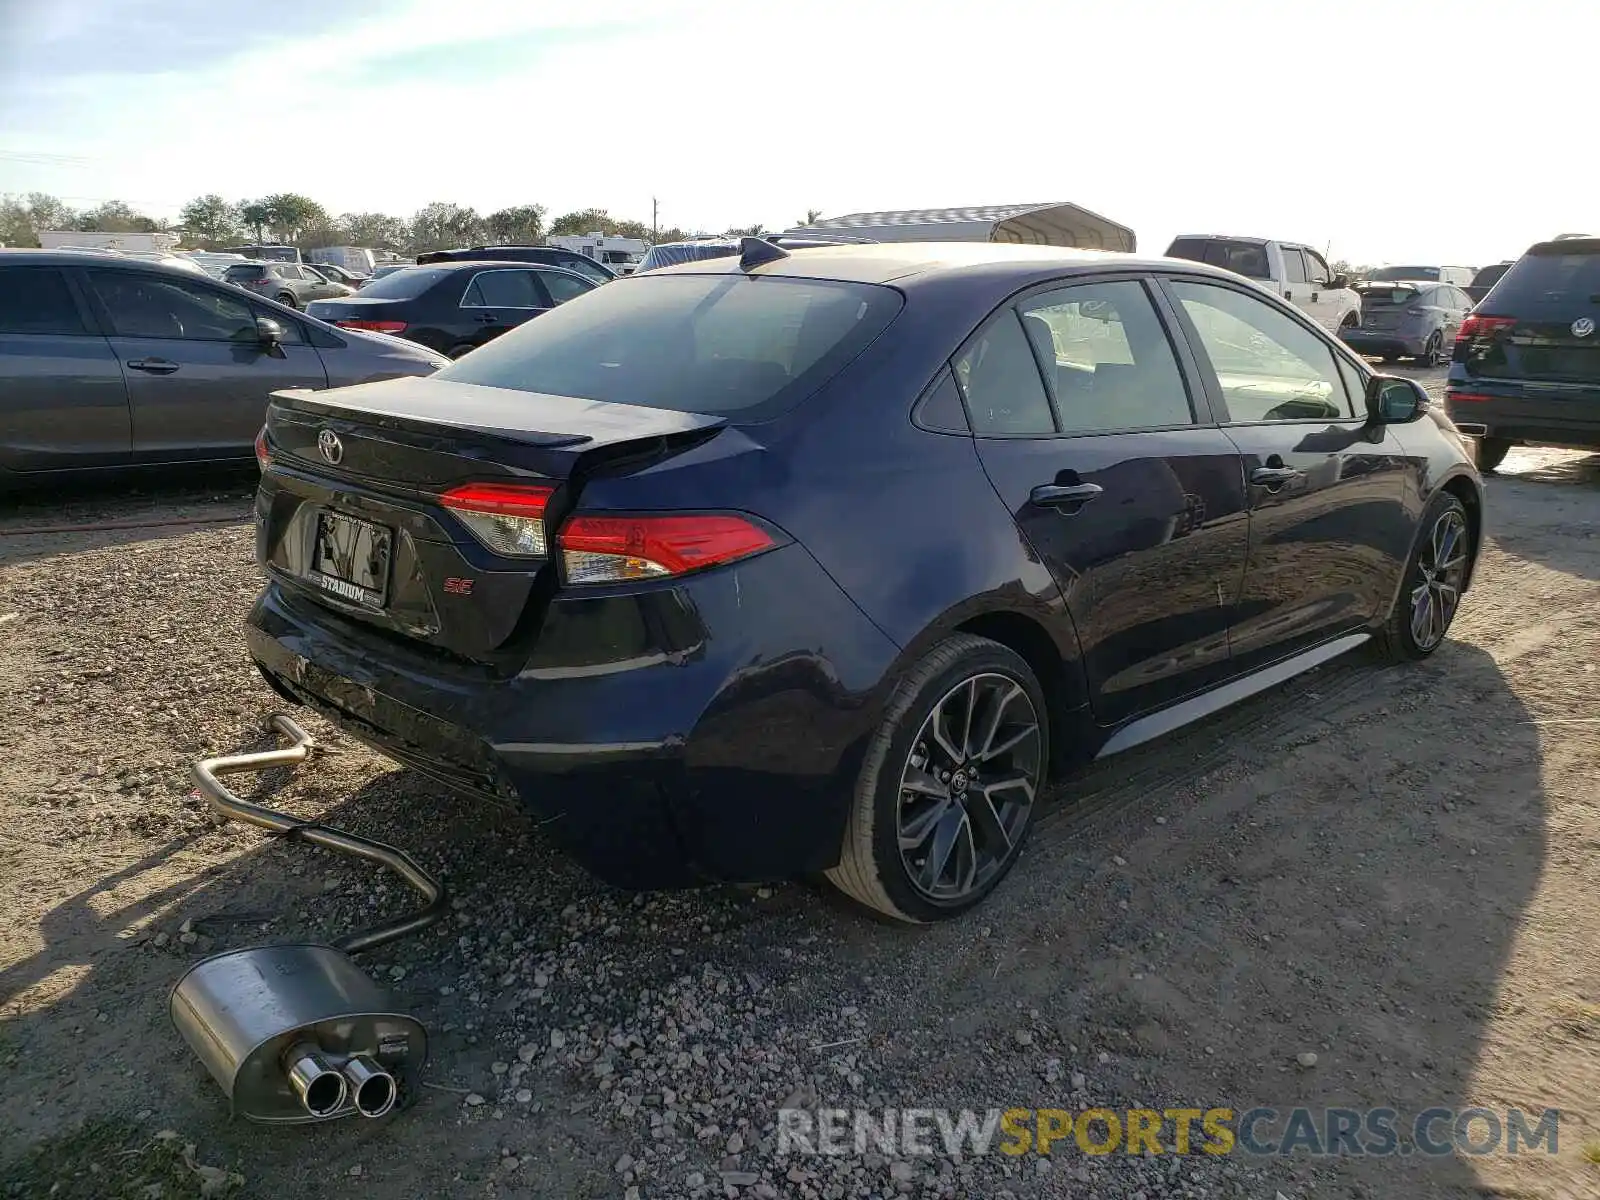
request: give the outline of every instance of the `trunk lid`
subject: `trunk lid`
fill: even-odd
[[[1411,308],[1419,299],[1420,289],[1414,285],[1406,283],[1373,282],[1360,285],[1355,289],[1361,300],[1361,327],[1372,329],[1393,329],[1398,327],[1411,312]]]
[[[726,422],[721,417],[531,393],[418,377],[317,392],[296,390],[274,393],[267,414],[267,449],[272,459],[258,495],[258,556],[271,574],[301,600],[326,606],[357,622],[481,663],[511,662],[525,653],[556,583],[551,556],[555,531],[574,504],[585,477],[602,466],[610,473],[657,462],[715,438]],[[441,495],[469,483],[547,489],[542,552],[507,557],[478,540],[460,517],[441,502]]]

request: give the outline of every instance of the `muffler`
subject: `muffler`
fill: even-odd
[[[279,713],[271,725],[292,743],[285,749],[204,760],[192,769],[197,788],[218,815],[387,866],[424,897],[422,909],[327,945],[291,944],[225,951],[194,964],[175,984],[168,1005],[174,1025],[228,1096],[233,1113],[261,1123],[311,1123],[357,1114],[377,1119],[415,1100],[427,1051],[427,1035],[419,1020],[397,1010],[383,989],[358,968],[349,956],[411,935],[439,921],[449,905],[445,890],[405,853],[387,845],[252,804],[233,795],[220,781],[224,775],[300,765],[314,749],[313,738],[293,720]]]

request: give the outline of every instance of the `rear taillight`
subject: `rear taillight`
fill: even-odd
[[[496,553],[510,557],[544,557],[548,546],[543,517],[554,488],[544,486],[512,484],[471,484],[453,489],[440,497],[441,504],[455,515],[477,540]]]
[[[1456,338],[1457,342],[1469,341],[1490,336],[1499,330],[1511,328],[1515,323],[1515,319],[1510,317],[1469,314],[1462,323]]]
[[[259,468],[263,473],[270,467],[271,458],[266,435],[266,430],[264,426],[258,433],[254,442],[254,453]]]
[[[405,330],[407,323],[402,321],[387,321],[343,319],[332,322],[342,328],[390,334],[399,334]]]
[[[572,584],[600,584],[674,577],[741,559],[774,547],[776,543],[763,529],[740,517],[725,515],[677,516],[577,516],[568,521],[558,535],[566,581]]]
[[[1495,398],[1484,394],[1462,392],[1446,391],[1446,403],[1469,402],[1486,402]]]

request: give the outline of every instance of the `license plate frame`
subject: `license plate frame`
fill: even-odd
[[[337,510],[321,509],[316,513],[314,535],[308,571],[308,578],[322,590],[345,601],[373,610],[382,610],[387,604],[393,556],[394,531],[390,528]]]

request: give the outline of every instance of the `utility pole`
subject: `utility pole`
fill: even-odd
[[[658,241],[658,211],[659,207],[657,198],[652,196],[652,246]]]

